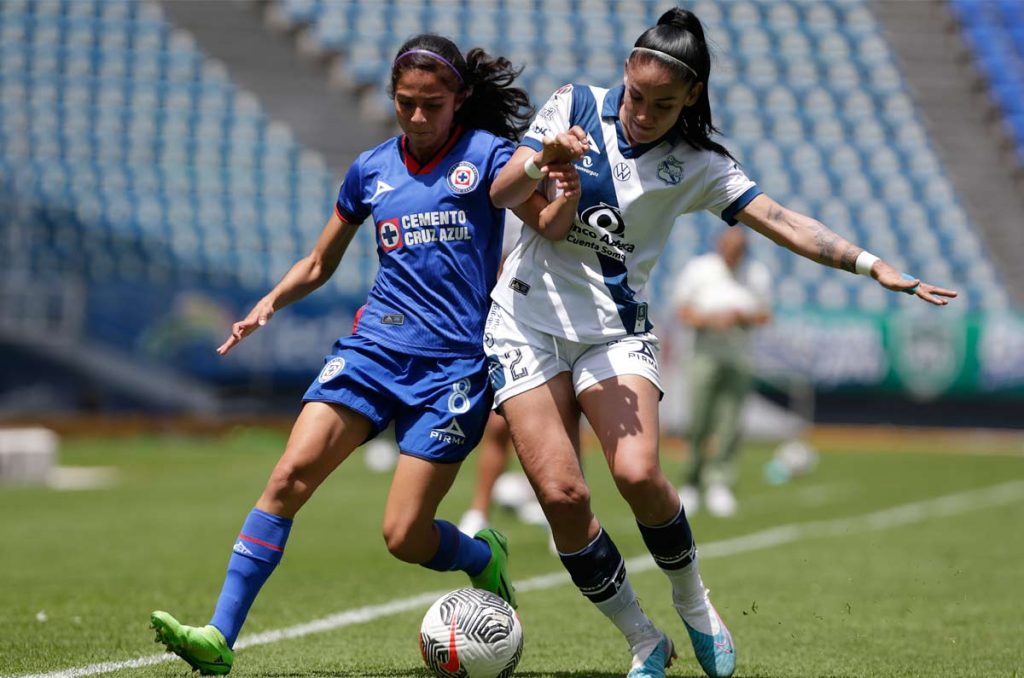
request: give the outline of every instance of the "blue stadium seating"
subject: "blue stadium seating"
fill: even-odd
[[[988,82],[991,95],[1003,111],[1006,128],[1015,143],[1020,164],[1024,167],[1024,4],[1015,0],[951,0],[950,7],[961,26],[964,37],[972,50],[981,72]]]
[[[0,4],[0,192],[28,207],[23,218],[48,220],[90,281],[117,277],[173,275],[180,278],[231,283],[250,289],[264,289],[273,284],[296,258],[308,251],[331,211],[341,168],[327,169],[320,154],[299,147],[286,125],[268,119],[257,100],[231,83],[223,65],[201,54],[190,35],[167,24],[157,3],[128,0],[9,0]],[[358,263],[339,269],[334,290],[366,289],[367,266]],[[372,258],[373,246],[368,234],[354,242],[353,258]]]
[[[189,35],[168,25],[155,2],[120,0],[6,0],[0,4],[0,191],[35,209],[9,218],[48,218],[61,248],[81,254],[81,267],[97,279],[138,270],[149,276],[190,275],[262,289],[273,283],[296,257],[307,251],[330,209],[342,168],[325,168],[321,155],[298,146],[287,127],[269,119],[256,100],[231,82],[223,66],[199,52]],[[1001,309],[1010,303],[988,255],[958,202],[928,140],[900,74],[865,0],[700,0],[691,6],[706,23],[716,57],[710,89],[715,117],[731,149],[773,198],[820,217],[841,232],[923,277],[967,289],[962,309]],[[426,28],[450,35],[465,48],[481,45],[525,66],[522,82],[537,103],[565,81],[615,84],[629,44],[658,17],[664,3],[641,0],[276,0],[281,14],[325,48],[345,56],[352,80],[374,90],[373,102],[390,116],[385,90],[389,62],[403,39]],[[860,280],[802,262],[759,237],[752,241],[754,254],[769,265],[780,281],[779,305],[895,309],[914,303],[901,295],[887,295]],[[687,218],[674,232],[663,264],[655,269],[654,297],[665,296],[673,273],[695,253],[709,249],[721,222],[704,213]],[[332,284],[335,291],[365,288],[376,265],[368,228],[353,245]],[[39,251],[34,267],[52,266],[53,248]],[[1010,83],[1001,97],[1024,101]],[[1024,113],[1009,119],[1024,131]],[[1009,17],[1017,3],[998,5]]]

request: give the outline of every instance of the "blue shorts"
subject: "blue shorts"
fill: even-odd
[[[316,401],[342,405],[368,418],[377,434],[393,420],[400,452],[435,462],[451,463],[460,462],[479,444],[493,399],[484,356],[445,358],[416,356],[394,351],[361,336],[351,335],[336,342],[332,353],[326,357],[324,366],[303,397],[303,402]]]

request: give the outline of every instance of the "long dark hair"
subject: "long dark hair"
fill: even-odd
[[[399,48],[392,66],[389,93],[393,97],[401,73],[411,69],[418,69],[434,72],[445,81],[455,93],[467,92],[467,97],[455,115],[455,123],[483,130],[517,142],[529,125],[534,113],[526,91],[511,85],[523,69],[517,69],[504,57],[490,55],[482,48],[473,48],[464,56],[450,39],[435,34],[420,34],[408,40]]]
[[[649,28],[636,40],[634,47],[644,49],[632,52],[629,58],[629,64],[642,64],[654,61],[673,70],[684,83],[703,83],[703,90],[695,103],[683,110],[676,124],[676,129],[691,146],[697,149],[710,150],[732,158],[728,150],[720,144],[712,141],[711,136],[720,133],[713,123],[708,93],[708,85],[711,63],[711,56],[700,20],[690,11],[678,7],[666,11],[659,19],[656,26]],[[669,58],[662,58],[651,51],[666,54]]]

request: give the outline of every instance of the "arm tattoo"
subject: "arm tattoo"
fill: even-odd
[[[856,273],[856,261],[859,255],[864,250],[848,242],[842,253],[840,260],[839,267],[844,270],[852,273]]]
[[[834,265],[835,261],[834,256],[839,239],[837,235],[831,231],[820,222],[814,221],[812,227],[815,237],[815,241],[818,247],[818,256],[820,261],[829,265]]]

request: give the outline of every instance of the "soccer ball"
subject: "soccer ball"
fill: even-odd
[[[449,592],[433,603],[424,616],[420,630],[420,648],[424,661],[436,676],[443,678],[506,678],[512,675],[521,657],[523,645],[523,633],[520,621],[514,610],[501,598],[487,591],[466,587]]]

